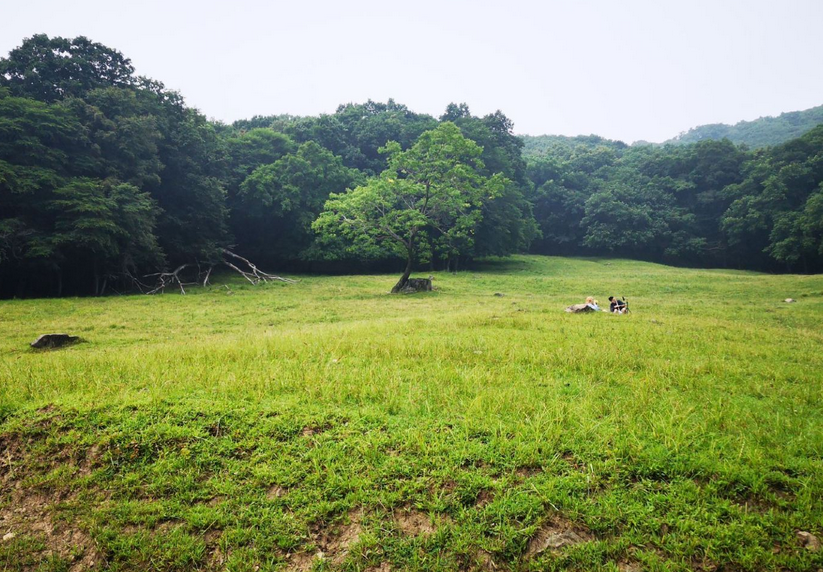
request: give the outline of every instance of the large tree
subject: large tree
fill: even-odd
[[[388,156],[388,168],[365,184],[345,193],[332,195],[314,226],[316,231],[331,237],[341,235],[351,241],[354,248],[360,251],[373,251],[387,244],[405,260],[405,270],[391,292],[398,292],[406,285],[418,255],[429,256],[436,240],[444,248],[456,251],[471,245],[476,228],[482,217],[483,202],[493,200],[507,182],[503,175],[483,176],[482,148],[462,135],[458,127],[446,121],[434,129],[423,133],[410,149],[402,151],[399,143],[391,142],[381,150]]]
[[[118,86],[122,87],[134,85],[133,68],[130,61],[119,52],[81,36],[73,39],[59,37],[49,38],[45,33],[26,38],[21,46],[11,51],[8,58],[0,59],[0,84],[4,84],[11,89],[13,95],[51,102],[70,96],[81,97],[90,90],[100,87]]]

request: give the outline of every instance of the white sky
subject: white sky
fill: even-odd
[[[697,125],[718,122],[732,123],[823,104],[823,0],[605,0],[521,1],[452,0],[403,2],[381,1],[232,1],[0,0],[0,56],[22,43],[23,38],[38,33],[68,37],[83,35],[124,52],[139,73],[165,82],[208,116],[228,122],[255,115],[332,113],[340,103],[393,98],[416,111],[440,116],[449,102],[466,102],[478,116],[501,108],[514,122],[517,133],[578,135],[594,133],[615,139],[661,141]]]

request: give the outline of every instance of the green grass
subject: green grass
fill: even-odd
[[[0,302],[0,536],[11,530],[16,536],[0,542],[0,570],[78,570],[94,561],[94,569],[127,570],[468,570],[819,570],[823,554],[802,548],[796,531],[823,535],[823,276],[773,276],[746,272],[689,270],[622,260],[586,260],[521,256],[488,263],[477,271],[436,275],[437,292],[407,296],[386,295],[396,276],[301,277],[299,284],[252,287],[225,275],[221,284],[188,294]],[[603,304],[610,293],[629,296],[632,315],[566,315],[562,308],[594,294]],[[27,344],[46,331],[80,334],[87,342],[57,351],[35,352]],[[573,538],[566,545],[539,551],[540,538]]]

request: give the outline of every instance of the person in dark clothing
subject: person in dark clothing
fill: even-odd
[[[609,299],[610,304],[609,307],[609,311],[612,313],[623,314],[627,307],[626,303],[617,299],[616,297],[610,296]]]

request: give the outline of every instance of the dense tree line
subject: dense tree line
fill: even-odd
[[[684,264],[817,271],[823,269],[821,244],[823,139],[820,128],[784,145],[752,151],[725,140],[675,146],[628,146],[596,137],[540,139],[540,145],[514,136],[512,122],[501,112],[477,118],[464,104],[450,104],[440,118],[416,113],[395,101],[341,105],[335,113],[316,117],[260,116],[226,125],[210,121],[157,81],[136,76],[129,60],[117,51],[84,38],[66,39],[40,35],[29,38],[0,62],[0,296],[84,295],[143,288],[155,273],[183,267],[200,270],[220,264],[228,248],[264,266],[322,270],[368,264],[454,269],[477,257],[527,251],[570,254],[613,254]]]
[[[472,204],[472,225],[460,227],[465,236],[427,240],[415,240],[414,263],[446,266],[487,254],[504,254],[527,249],[537,229],[526,196],[530,187],[520,155],[521,141],[511,133],[512,123],[500,113],[481,118],[472,116],[465,107],[454,106],[453,115],[442,119],[416,113],[393,101],[342,105],[334,114],[311,117],[256,117],[230,126],[212,122],[158,82],[135,75],[131,62],[117,51],[84,38],[66,39],[40,35],[29,38],[0,62],[0,294],[4,296],[94,294],[150,286],[151,275],[185,266],[200,270],[219,264],[229,248],[262,265],[324,269],[338,264],[394,262],[398,254],[391,248],[358,248],[362,242],[312,228],[330,197],[366,185],[385,171],[398,152],[411,149],[422,136],[450,120],[460,137],[475,144],[481,157],[471,168],[477,177],[505,181],[498,192]],[[433,236],[437,231],[432,226],[416,229],[416,237]],[[455,143],[456,134],[440,145]]]
[[[690,145],[632,146],[595,137],[559,138],[541,141],[541,147],[527,154],[528,173],[535,190],[531,197],[543,237],[533,245],[537,252],[564,254],[609,254],[684,265],[732,267],[779,271],[820,272],[823,268],[823,215],[820,207],[823,178],[823,124],[799,138],[777,146],[754,150],[723,140],[709,140]]]

